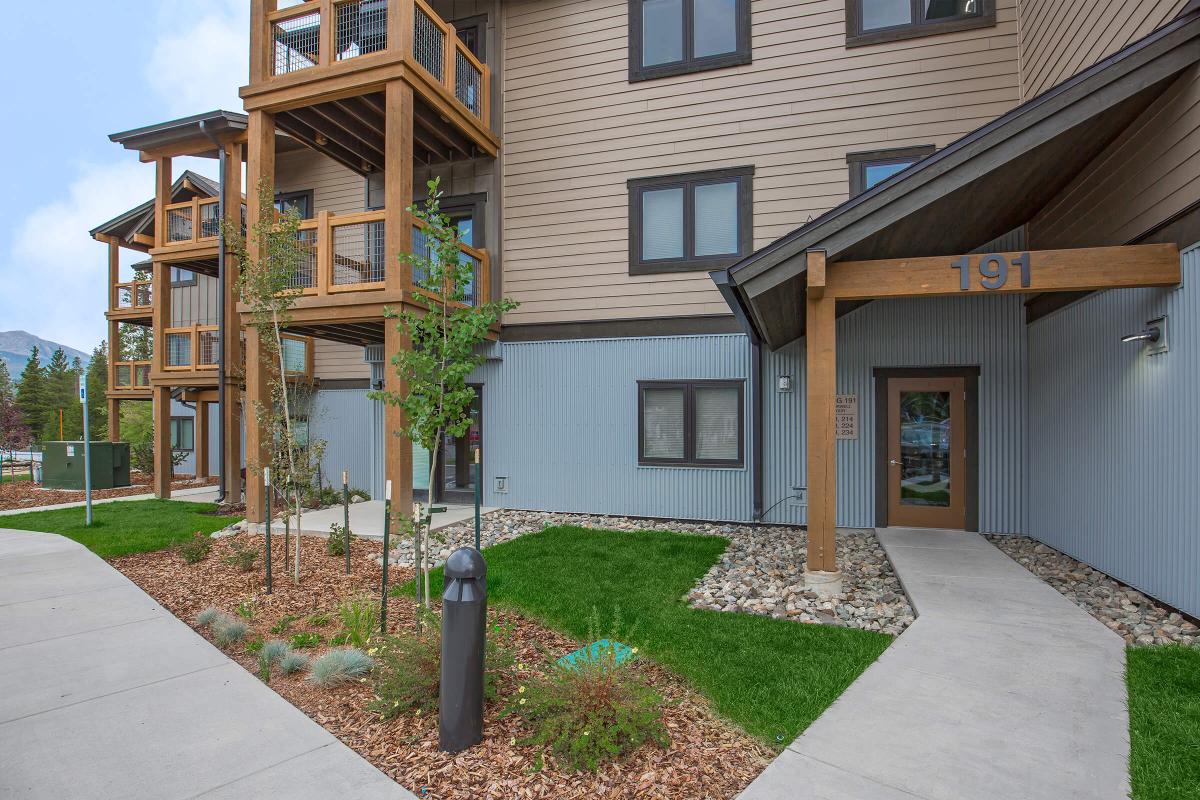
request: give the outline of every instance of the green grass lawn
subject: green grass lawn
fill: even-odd
[[[1131,781],[1135,800],[1169,800],[1200,797],[1200,648],[1180,646],[1128,648],[1127,663],[1131,741]]]
[[[661,664],[682,676],[711,700],[716,710],[773,747],[783,747],[818,717],[891,642],[890,636],[870,632],[796,623],[759,616],[691,609],[681,598],[720,556],[728,544],[724,538],[656,532],[597,531],[566,526],[552,528],[486,549],[489,599],[579,639],[586,639],[593,608],[602,621],[611,620],[618,607],[624,623],[635,625],[632,635],[622,637]],[[441,594],[442,578],[439,570],[432,582],[435,597]]]
[[[93,505],[93,526],[85,527],[85,509],[81,507],[33,512],[0,517],[0,528],[58,533],[81,543],[103,558],[107,558],[167,548],[189,537],[198,530],[209,534],[225,527],[232,521],[229,517],[212,516],[215,504],[150,499],[138,501],[123,501]]]
[[[6,474],[0,475],[0,484],[4,483],[8,483],[16,481],[29,481],[30,477],[28,473],[24,474],[18,474],[14,475]]]

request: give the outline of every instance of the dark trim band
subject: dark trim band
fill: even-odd
[[[650,318],[508,325],[502,326],[500,340],[506,342],[528,342],[562,340],[624,338],[740,333],[744,332],[733,315],[709,316]]]

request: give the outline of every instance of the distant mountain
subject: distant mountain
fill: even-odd
[[[86,368],[90,355],[65,345],[46,340],[24,331],[0,332],[0,359],[6,362],[13,380],[17,380],[28,360],[31,350],[35,345],[39,350],[39,358],[42,364],[46,364],[55,349],[62,348],[69,362],[78,357]]]

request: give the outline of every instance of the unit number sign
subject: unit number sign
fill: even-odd
[[[858,395],[850,394],[848,395],[836,395],[835,400],[835,439],[858,439]]]
[[[1010,262],[1004,254],[985,254],[981,256],[978,265],[978,271],[981,277],[980,285],[986,290],[997,290],[1002,288],[1008,283],[1010,267],[1020,269],[1021,288],[1029,288],[1031,284],[1031,264],[1030,253],[1024,252]],[[968,291],[970,287],[970,256],[962,256],[950,263],[951,268],[959,271],[959,291]]]

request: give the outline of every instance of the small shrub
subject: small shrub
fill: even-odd
[[[369,595],[359,595],[342,602],[337,610],[343,629],[339,635],[341,642],[359,648],[365,648],[373,634],[377,631],[379,624],[379,606]]]
[[[326,627],[331,621],[330,615],[322,612],[318,612],[309,616],[307,620],[308,624],[315,627]]]
[[[368,501],[371,499],[371,495],[367,491],[356,488],[351,488],[349,493],[350,493],[351,502],[357,499],[364,501]]]
[[[268,641],[262,646],[261,655],[269,659],[270,663],[275,663],[290,651],[290,647],[288,643],[279,639],[273,639]]]
[[[330,531],[329,536],[326,540],[326,554],[332,556],[344,556],[346,548],[346,528],[338,523],[333,523],[330,527]],[[354,540],[353,534],[351,534],[351,540]]]
[[[291,647],[298,649],[302,649],[316,647],[321,643],[322,639],[321,635],[314,632],[300,632],[290,637],[289,642]]]
[[[224,648],[244,640],[248,632],[248,627],[243,621],[224,614],[212,627],[214,638],[219,647]]]
[[[258,557],[258,552],[256,548],[237,545],[231,555],[225,558],[225,562],[237,568],[240,572],[247,573],[253,571]]]
[[[222,614],[220,610],[213,606],[209,606],[200,612],[196,618],[196,623],[199,627],[206,628],[210,626],[220,618]]]
[[[187,564],[194,564],[203,560],[207,557],[212,546],[212,539],[201,531],[196,531],[190,538],[180,543],[177,547],[178,553]]]
[[[299,619],[299,617],[294,615],[286,615],[270,627],[270,632],[277,635],[286,632],[291,625],[293,623]]]
[[[291,675],[306,668],[309,663],[309,658],[303,653],[290,650],[279,659],[278,666],[281,671],[286,675]]]
[[[345,648],[330,651],[312,663],[310,680],[320,685],[329,686],[344,683],[365,676],[373,666],[374,662],[367,654],[355,648]]]
[[[249,621],[253,619],[255,615],[255,604],[253,600],[248,600],[240,603],[235,610],[239,616]]]
[[[602,763],[622,759],[646,743],[666,748],[671,741],[662,719],[662,698],[627,663],[618,665],[614,647],[602,648],[594,659],[579,659],[573,666],[563,666],[551,661],[547,674],[520,685],[503,712],[504,716],[515,714],[527,725],[531,733],[522,743],[548,747],[564,766],[575,771],[596,771]]]
[[[264,645],[264,640],[261,636],[257,636],[246,641],[245,647],[247,652],[252,654],[260,652]]]

